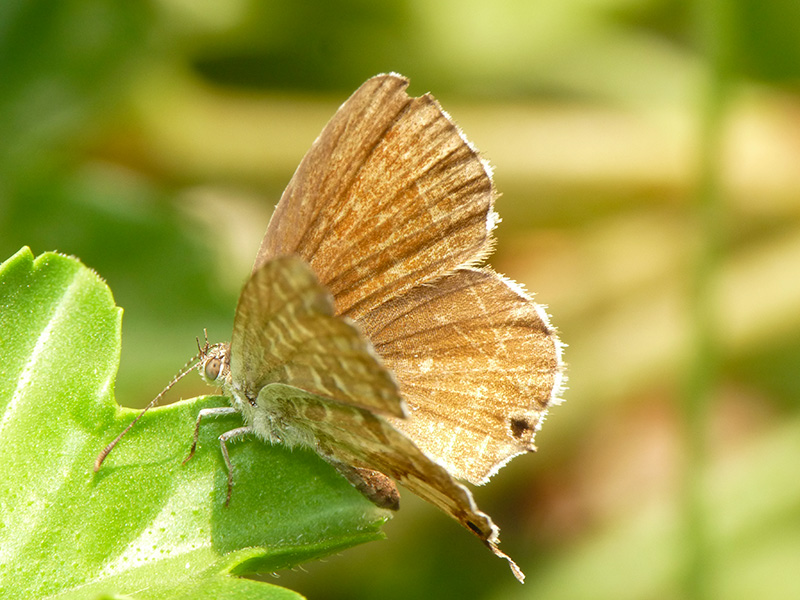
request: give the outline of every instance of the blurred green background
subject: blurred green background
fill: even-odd
[[[125,314],[117,399],[130,407],[144,405],[195,351],[194,339],[206,326],[213,340],[228,338],[237,297],[275,203],[301,157],[337,107],[362,81],[379,72],[396,71],[410,77],[414,96],[431,90],[495,168],[502,222],[491,264],[537,293],[568,345],[569,388],[538,437],[539,454],[517,459],[475,496],[503,530],[503,547],[529,575],[524,586],[457,524],[406,493],[403,510],[385,527],[388,538],[279,575],[274,581],[315,598],[800,598],[800,173],[800,2],[651,0],[343,1],[156,0],[137,2],[6,0],[0,4],[0,259],[24,246],[76,255],[106,279]],[[184,397],[209,391],[194,380],[175,393]]]

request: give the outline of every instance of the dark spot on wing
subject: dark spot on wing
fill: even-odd
[[[510,421],[510,425],[512,434],[515,438],[519,438],[528,437],[535,427],[528,421],[522,418],[512,418]]]
[[[477,535],[480,537],[484,537],[484,535],[482,531],[477,525],[470,521],[465,522],[469,528]]]

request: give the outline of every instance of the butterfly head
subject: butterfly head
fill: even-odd
[[[230,374],[229,357],[230,345],[226,343],[221,343],[209,345],[207,341],[204,346],[200,348],[199,360],[197,365],[199,373],[204,381],[211,385],[220,385],[228,379]]]

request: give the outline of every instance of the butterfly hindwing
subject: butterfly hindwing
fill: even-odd
[[[519,286],[487,269],[463,268],[378,307],[360,320],[359,324],[400,384],[400,391],[409,406],[409,418],[391,422],[427,453],[441,461],[453,476],[475,483],[482,483],[515,455],[534,449],[532,437],[560,389],[561,371],[560,344],[544,313]]]

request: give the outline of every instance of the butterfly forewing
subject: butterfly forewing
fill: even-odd
[[[236,313],[232,338],[230,367],[232,380],[242,387],[248,398],[254,399],[265,385],[278,382],[287,383],[311,393],[385,414],[403,417],[404,405],[392,376],[383,366],[366,339],[353,324],[333,315],[333,301],[329,293],[321,286],[308,266],[300,258],[283,257],[267,262],[253,273],[242,291]]]
[[[427,453],[442,462],[453,476],[475,483],[482,483],[513,456],[534,449],[533,436],[560,386],[560,345],[543,312],[519,287],[487,269],[459,269],[454,273],[410,292],[373,310],[360,324],[378,352],[400,382],[400,390],[409,406],[409,418],[391,421]]]
[[[410,100],[403,92],[408,82],[401,78],[388,78],[379,76],[366,81],[337,111],[302,160],[275,210],[255,260],[254,270],[271,258],[291,253],[304,254],[299,251],[313,237],[324,233],[325,225],[337,217],[329,200],[340,199],[357,175],[371,150],[379,141],[387,128]]]
[[[308,261],[321,282],[334,294],[337,313],[357,319],[376,306],[422,283],[482,257],[489,247],[496,218],[492,208],[494,194],[489,169],[431,95],[411,99],[405,92],[408,81],[396,75],[382,75],[369,80],[342,105],[304,158],[276,208],[256,260],[256,267],[273,257],[293,253]]]

